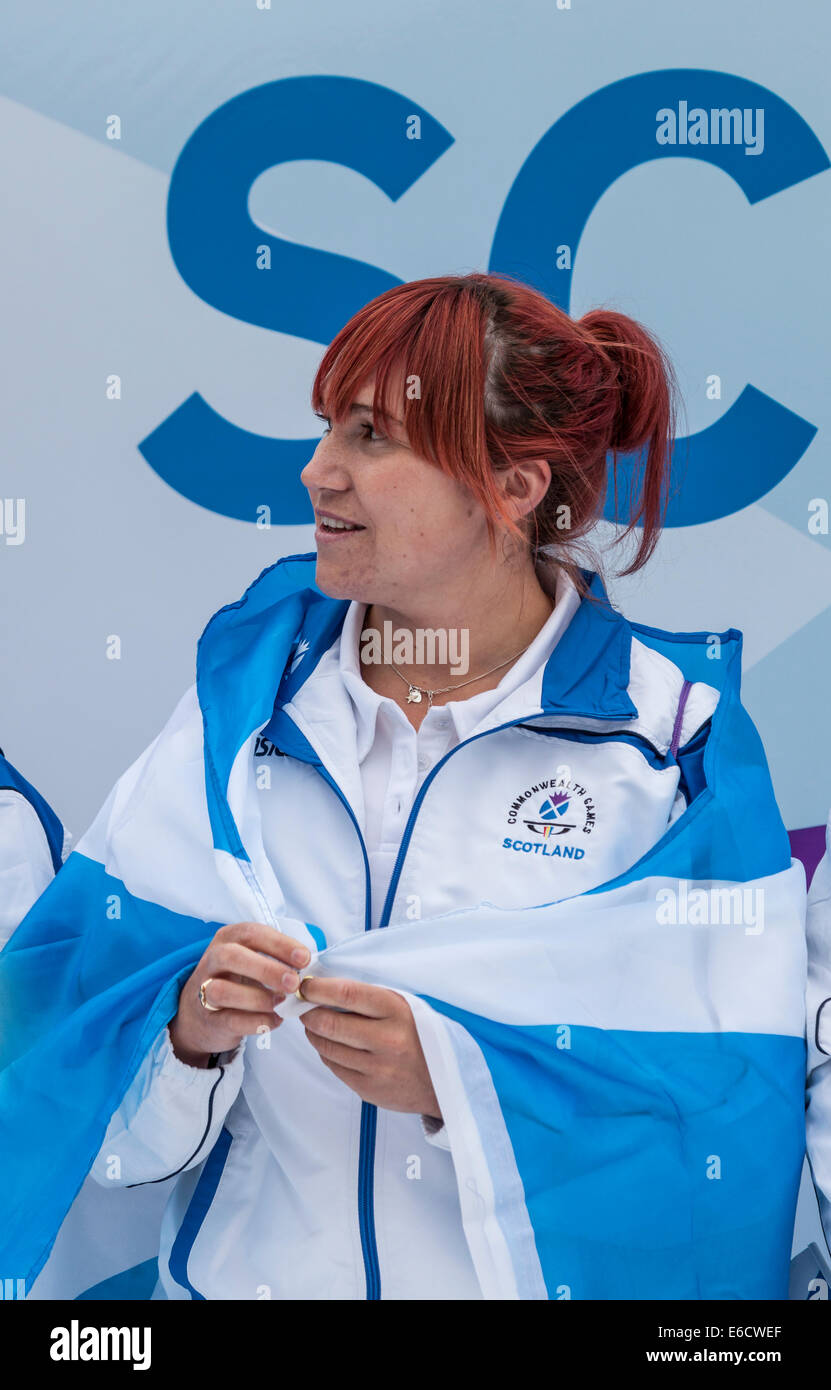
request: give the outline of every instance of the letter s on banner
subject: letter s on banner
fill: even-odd
[[[362,305],[399,282],[397,278],[365,262],[290,242],[263,231],[248,215],[248,194],[254,182],[266,169],[292,160],[316,160],[340,164],[367,177],[395,202],[454,142],[449,133],[418,104],[387,87],[350,78],[322,76],[289,78],[267,83],[240,94],[214,111],[188,139],[173,170],[168,197],[167,224],[171,255],[183,279],[200,298],[225,313],[249,323],[326,344]],[[191,500],[226,516],[256,522],[258,506],[270,505],[274,524],[295,525],[313,521],[312,511],[299,476],[318,440],[280,440],[239,429],[213,410],[196,391],[138,445],[147,462],[169,485]],[[270,248],[272,269],[267,275],[257,269],[253,249],[261,244]],[[406,123],[414,115],[420,116],[420,140],[406,139]]]

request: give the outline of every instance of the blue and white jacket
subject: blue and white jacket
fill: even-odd
[[[60,867],[70,839],[55,812],[38,792],[5,757],[0,749],[0,949],[4,946],[13,932]]]
[[[804,872],[791,858],[759,739],[739,701],[740,634],[669,634],[631,624],[610,607],[596,578],[543,671],[511,694],[425,778],[410,815],[378,930],[370,930],[369,878],[355,791],[359,775],[349,698],[326,662],[348,607],[314,589],[314,555],[281,560],[210,622],[198,646],[197,679],[158,738],[117,784],[93,825],[0,957],[0,1008],[5,1019],[0,1057],[0,1170],[4,1265],[32,1281],[44,1265],[65,1215],[79,1199],[110,1204],[153,1189],[165,1199],[161,1225],[137,1265],[155,1282],[156,1241],[163,1296],[175,1298],[786,1298],[791,1235],[804,1148],[805,996]],[[180,988],[220,924],[256,918],[304,939],[313,951],[310,973],[349,976],[399,990],[411,1004],[446,1128],[432,1141],[419,1118],[366,1105],[320,1064],[287,1000],[282,1028],[247,1043],[208,1072],[184,1066],[172,1053],[166,1031]],[[269,845],[263,844],[263,797],[269,797]],[[49,991],[43,992],[44,947],[50,948]]]

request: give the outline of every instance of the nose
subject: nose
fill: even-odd
[[[324,435],[319,441],[313,455],[300,473],[300,480],[309,492],[326,490],[343,491],[350,487],[350,481],[341,450],[330,435]]]

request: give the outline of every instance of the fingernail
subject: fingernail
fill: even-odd
[[[293,972],[288,971],[282,976],[282,984],[285,989],[290,992],[295,992],[299,986],[299,976]]]
[[[291,961],[300,967],[308,963],[310,956],[309,951],[305,948],[298,948],[291,953]]]

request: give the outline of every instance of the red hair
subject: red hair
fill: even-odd
[[[642,535],[626,575],[641,567],[655,548],[665,514],[675,416],[676,383],[671,364],[656,339],[636,321],[616,311],[595,308],[576,322],[534,288],[506,275],[473,273],[417,280],[394,287],[368,303],[343,327],[325,352],[312,387],[312,408],[333,420],[345,419],[358,391],[374,372],[373,419],[376,431],[402,408],[389,394],[393,378],[404,376],[403,424],[412,449],[468,487],[485,511],[492,540],[498,528],[533,539],[535,553],[546,546],[577,580],[579,567],[568,545],[586,533],[603,512],[610,453],[617,497],[619,454],[641,451],[632,473],[625,537],[641,524]],[[541,457],[549,461],[552,479],[545,497],[522,528],[511,518],[495,474],[521,460]]]

